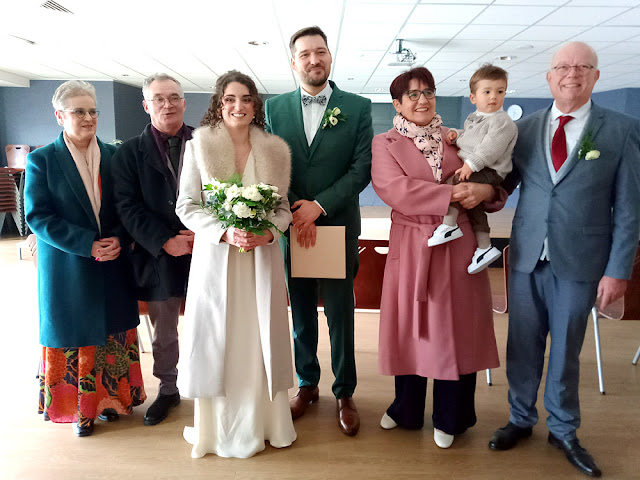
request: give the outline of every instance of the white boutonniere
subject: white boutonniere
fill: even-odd
[[[595,144],[592,137],[590,132],[586,132],[581,142],[578,154],[578,158],[583,158],[586,160],[594,160],[600,158],[600,152],[595,148]]]
[[[324,113],[322,125],[322,129],[325,129],[328,125],[329,129],[338,124],[339,121],[345,121],[347,117],[341,111],[337,106],[332,109],[327,109]]]

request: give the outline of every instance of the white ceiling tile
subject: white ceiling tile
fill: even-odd
[[[446,5],[438,4],[432,5],[420,4],[413,12],[409,20],[413,23],[451,24],[458,24],[465,25],[475,18],[481,12],[486,8],[484,5],[466,5],[462,4]]]
[[[456,35],[456,39],[491,40],[504,40],[509,39],[523,30],[526,26],[514,25],[504,25],[499,28],[495,28],[492,24],[491,26],[486,25],[468,25]]]
[[[574,25],[589,26],[593,26],[610,19],[626,10],[624,7],[617,7],[601,6],[599,7],[567,7],[559,8],[550,15],[540,21],[538,25],[564,25],[569,26]]]
[[[541,26],[535,25],[527,28],[513,38],[512,40],[527,41],[565,41],[575,36],[580,34],[590,27],[582,26]]]
[[[389,23],[396,20],[400,27],[414,7],[410,4],[382,3],[374,4],[347,4],[344,13],[344,20],[345,24],[355,23],[366,24]]]
[[[441,24],[408,23],[402,30],[397,37],[400,38],[409,40],[432,39],[448,39],[457,35],[463,27],[463,25]]]
[[[540,0],[536,1],[510,0],[495,0],[492,5],[504,5],[523,6],[530,5],[534,3],[541,6],[560,6],[566,4],[567,0]]]
[[[621,6],[632,7],[638,4],[638,0],[611,0],[607,2],[603,0],[571,0],[567,6],[600,6],[607,5],[615,7]]]
[[[617,16],[603,23],[603,25],[608,26],[640,26],[640,6]]]
[[[486,5],[493,3],[493,0],[421,0],[421,4],[425,5],[430,4],[450,4],[457,5],[463,4]]]
[[[472,62],[482,55],[478,52],[452,52],[454,51],[445,52],[441,51],[430,58],[429,61],[451,62],[456,63],[467,63]]]
[[[634,27],[626,27],[620,26],[616,27],[608,26],[598,26],[584,32],[572,38],[572,40],[583,41],[589,43],[592,41],[603,40],[610,42],[622,41],[627,40],[640,35],[640,26]]]
[[[634,41],[628,41],[615,44],[610,47],[597,51],[599,56],[606,57],[609,52],[619,54],[640,55],[640,42]]]
[[[478,17],[474,19],[473,24],[498,25],[533,25],[541,19],[554,11],[555,7],[545,6],[494,6],[492,5],[482,12]]]

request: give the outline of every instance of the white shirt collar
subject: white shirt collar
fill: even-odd
[[[579,120],[585,120],[589,115],[592,103],[590,100],[578,109],[574,111],[567,114],[559,110],[557,106],[556,101],[554,100],[551,111],[551,122],[555,121],[561,116],[565,115],[569,115]]]

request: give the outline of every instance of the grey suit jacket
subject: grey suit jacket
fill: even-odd
[[[548,249],[551,268],[557,277],[575,281],[597,281],[604,275],[621,279],[629,279],[638,242],[640,225],[640,120],[593,104],[583,134],[590,134],[600,155],[599,159],[589,160],[578,158],[578,146],[569,156],[563,175],[554,186],[547,164],[548,146],[545,140],[549,108],[535,113],[518,122],[518,137],[513,156],[514,168],[503,186],[510,192],[520,182],[520,197],[514,218],[510,244],[510,264],[515,270],[528,273],[533,271],[541,255],[544,239],[548,237]]]

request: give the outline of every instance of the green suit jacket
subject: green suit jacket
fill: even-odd
[[[345,225],[347,237],[354,238],[360,234],[359,194],[371,180],[371,145],[373,134],[371,111],[371,101],[357,95],[342,91],[330,81],[333,90],[326,109],[340,108],[347,119],[332,127],[319,128],[311,145],[307,145],[303,122],[300,89],[267,100],[265,106],[266,130],[284,139],[289,145],[292,155],[292,176],[288,199],[291,204],[300,199],[318,201],[328,215],[319,216],[315,225]]]

